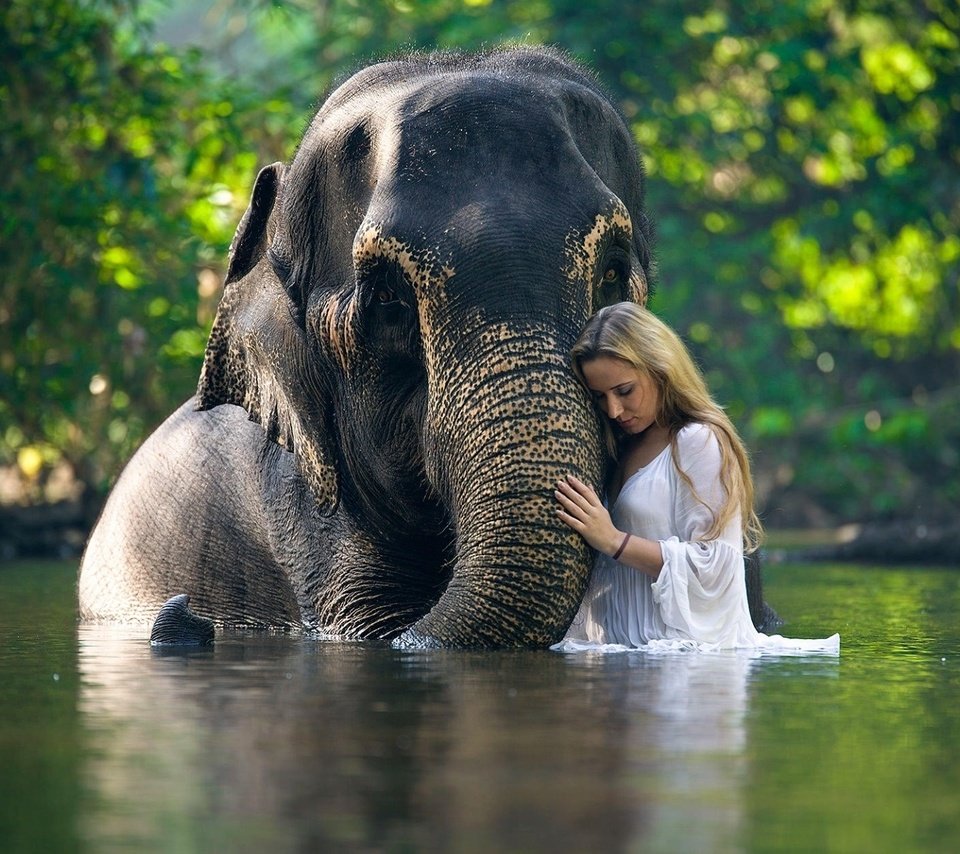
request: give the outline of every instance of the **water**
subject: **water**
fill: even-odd
[[[337,644],[265,635],[230,635],[211,650],[169,655],[150,650],[145,632],[75,627],[73,564],[0,564],[0,851],[19,851],[465,851],[723,852],[728,851],[956,851],[960,843],[960,571],[783,565],[768,569],[768,598],[789,620],[783,632],[800,636],[843,635],[841,657],[751,658],[726,654],[569,656],[548,652],[398,652],[379,645]]]

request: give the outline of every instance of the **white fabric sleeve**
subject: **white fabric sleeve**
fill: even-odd
[[[690,479],[693,489],[682,477],[678,477],[674,515],[676,535],[660,542],[664,564],[658,579],[652,585],[653,597],[670,637],[688,638],[705,643],[726,644],[743,640],[737,637],[745,630],[754,631],[746,603],[742,541],[739,513],[727,524],[720,538],[707,541],[704,537],[714,522],[712,508],[719,508],[724,494],[719,478],[721,461],[719,444],[711,429],[703,425],[695,425],[695,429],[687,428],[678,436],[678,462]]]

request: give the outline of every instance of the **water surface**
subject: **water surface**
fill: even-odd
[[[960,571],[783,565],[768,569],[768,598],[788,620],[783,633],[811,637],[842,633],[842,655],[752,658],[736,654],[570,655],[546,652],[401,652],[377,644],[342,644],[262,634],[228,634],[209,650],[170,654],[150,649],[145,631],[75,626],[73,564],[0,564],[0,847],[4,851],[485,851],[960,851]]]

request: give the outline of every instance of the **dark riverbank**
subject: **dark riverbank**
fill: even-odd
[[[34,505],[0,505],[0,561],[23,558],[70,558],[79,557],[83,550],[87,537],[95,522],[103,502],[96,495],[82,498]]]
[[[934,524],[913,520],[890,520],[843,526],[822,542],[789,546],[768,550],[772,559],[799,561],[859,562],[888,565],[918,565],[960,567],[960,522]]]

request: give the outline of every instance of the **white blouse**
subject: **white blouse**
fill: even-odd
[[[839,634],[823,640],[799,640],[757,633],[750,616],[746,593],[740,515],[733,517],[716,540],[702,540],[712,523],[711,506],[718,506],[724,496],[719,476],[721,460],[719,444],[711,428],[697,422],[683,427],[677,435],[678,463],[693,484],[696,494],[679,473],[669,444],[656,458],[627,478],[609,513],[617,529],[659,542],[664,565],[657,580],[604,554],[599,554],[583,602],[563,641],[552,648],[570,652],[584,650],[618,651],[632,647],[651,650],[744,648],[789,652],[839,652]]]

